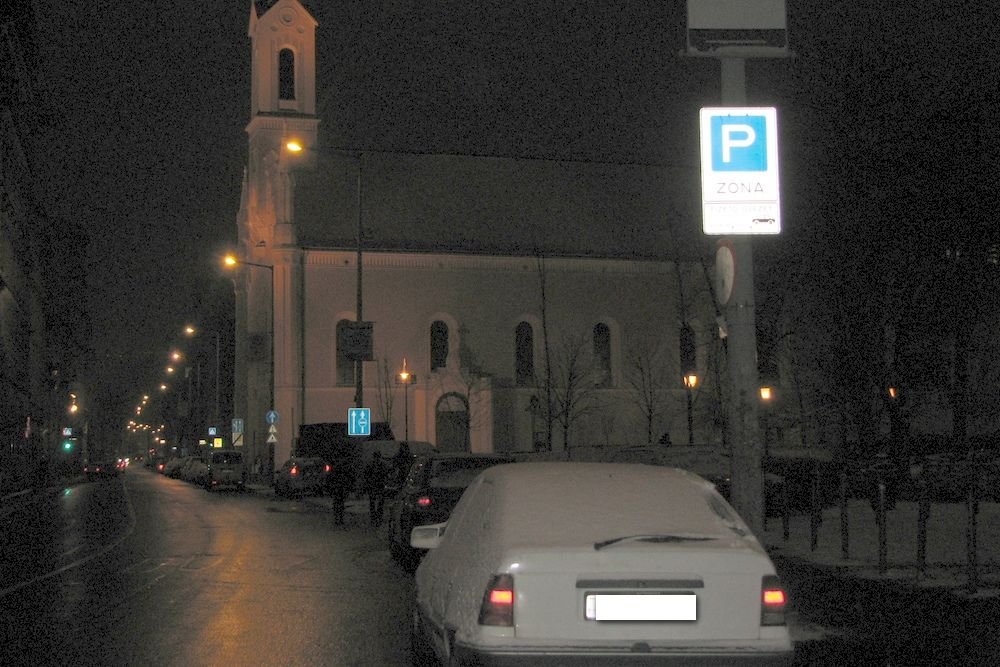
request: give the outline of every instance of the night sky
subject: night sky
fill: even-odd
[[[249,1],[139,3],[104,0],[36,0],[40,111],[48,119],[29,143],[47,209],[54,217],[76,220],[90,232],[89,301],[102,380],[135,398],[156,375],[183,322],[193,319],[209,322],[231,302],[232,284],[215,266],[218,254],[234,241],[249,114]],[[348,0],[304,3],[318,21],[318,101],[323,145],[344,148],[697,166],[697,108],[719,103],[719,66],[712,60],[679,57],[684,40],[685,3],[653,0],[606,3],[517,0],[422,2]],[[748,64],[748,103],[778,106],[781,129],[784,234],[761,243],[760,257],[771,280],[800,257],[817,227],[852,235],[900,221],[904,235],[926,225],[947,229],[966,219],[995,221],[999,44],[989,3],[955,0],[904,2],[788,0],[789,36],[795,59]],[[868,202],[872,197],[881,202],[875,215]]]

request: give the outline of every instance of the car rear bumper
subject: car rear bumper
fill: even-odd
[[[693,665],[697,666],[710,665],[793,665],[794,653],[792,649],[775,648],[771,650],[749,650],[675,649],[668,650],[648,649],[641,645],[635,650],[601,650],[590,648],[560,647],[514,648],[474,647],[456,643],[454,650],[460,664],[491,666],[523,665],[542,666],[566,665],[568,661],[575,665]]]

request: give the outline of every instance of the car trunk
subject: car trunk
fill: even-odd
[[[530,563],[530,568],[514,567],[515,633],[518,638],[589,643],[605,640],[674,644],[706,640],[758,640],[760,633],[762,576],[772,573],[766,556],[746,547],[742,540],[735,538],[660,544],[628,540],[595,550],[593,545],[517,554],[510,562]],[[621,594],[658,597],[622,598]],[[657,620],[636,620],[643,615]]]

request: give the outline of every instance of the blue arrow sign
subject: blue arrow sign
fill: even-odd
[[[348,413],[348,436],[369,436],[371,433],[371,421],[370,408],[349,408]]]
[[[265,416],[265,420],[267,424],[272,425],[277,423],[279,419],[279,415],[278,415],[277,411],[272,409],[267,412]]]

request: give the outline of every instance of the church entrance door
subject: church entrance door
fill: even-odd
[[[442,396],[438,401],[436,407],[436,437],[438,450],[444,452],[462,452],[469,451],[469,422],[467,402],[463,396],[455,393],[450,393]]]

